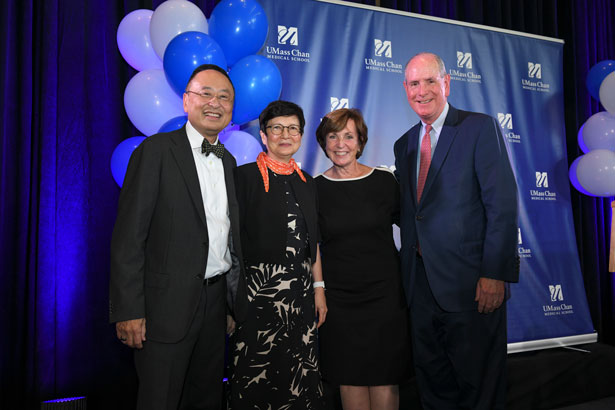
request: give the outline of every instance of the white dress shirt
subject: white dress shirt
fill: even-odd
[[[209,245],[209,250],[205,278],[210,278],[228,271],[232,265],[229,247],[230,224],[228,202],[223,165],[222,160],[213,154],[207,156],[201,152],[201,147],[204,137],[187,121],[186,126],[186,131],[192,151],[196,167],[206,216]],[[219,144],[217,140],[212,145]]]

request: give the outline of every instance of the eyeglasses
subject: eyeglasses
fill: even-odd
[[[202,98],[208,102],[215,98],[221,104],[231,104],[232,100],[231,96],[225,92],[217,93],[217,94],[210,91],[198,92],[191,91],[186,89],[185,93],[191,93],[196,95]]]
[[[275,124],[273,125],[268,126],[264,127],[267,129],[270,128],[273,135],[282,135],[284,129],[287,129],[289,135],[292,136],[296,136],[300,134],[301,130],[299,126],[298,125],[294,125],[284,126],[280,124]]]

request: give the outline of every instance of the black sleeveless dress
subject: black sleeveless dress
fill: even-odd
[[[376,168],[369,174],[360,178],[337,180],[320,175],[315,178],[318,192],[319,206],[318,218],[322,239],[320,247],[328,310],[326,321],[319,330],[322,378],[334,384],[362,386],[396,385],[410,376],[410,347],[408,311],[401,281],[399,256],[394,242],[392,226],[399,213],[399,190],[397,182],[390,171]]]

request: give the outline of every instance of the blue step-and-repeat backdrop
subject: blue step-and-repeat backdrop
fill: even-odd
[[[460,109],[487,113],[498,120],[506,139],[518,184],[520,211],[518,238],[518,251],[521,258],[520,282],[511,286],[512,296],[508,303],[508,352],[595,341],[597,337],[590,319],[577,252],[571,209],[565,141],[562,67],[563,41],[407,13],[402,13],[348,3],[310,0],[259,0],[268,14],[269,34],[261,53],[276,63],[282,74],[282,93],[280,98],[298,103],[304,109],[307,123],[302,147],[295,157],[310,174],[317,174],[332,166],[316,142],[314,134],[321,118],[332,109],[354,106],[362,111],[369,128],[369,140],[361,161],[370,166],[384,165],[390,167],[394,164],[393,143],[407,130],[419,121],[409,106],[402,84],[405,63],[418,52],[429,51],[442,56],[451,77],[450,103]]]

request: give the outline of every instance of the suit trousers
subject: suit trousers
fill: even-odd
[[[438,304],[430,288],[422,258],[417,256],[416,280],[410,311],[415,370],[420,397],[425,410],[479,409],[490,410],[504,409],[506,398],[506,359],[507,351],[506,328],[506,310],[505,303],[492,313],[482,314],[476,310],[457,312],[445,312]]]
[[[150,340],[145,341],[143,349],[135,351],[135,364],[139,380],[137,410],[193,410],[220,410],[222,405],[226,323],[226,281],[223,277],[210,285],[204,284],[197,311],[185,337],[176,343],[162,343]]]

